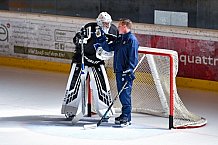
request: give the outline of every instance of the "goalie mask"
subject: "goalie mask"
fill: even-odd
[[[101,27],[103,31],[107,34],[111,25],[112,20],[110,15],[106,12],[101,12],[98,16],[96,20],[97,21],[97,25]]]

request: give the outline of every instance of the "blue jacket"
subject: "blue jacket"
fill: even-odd
[[[108,45],[106,42],[101,43],[103,49],[107,51],[114,51],[114,72],[117,73],[121,73],[124,71],[128,70],[133,71],[136,66],[138,62],[138,50],[139,44],[137,39],[131,32],[127,32],[129,33],[123,34],[118,36],[117,40],[111,44]]]

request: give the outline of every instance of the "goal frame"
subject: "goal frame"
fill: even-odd
[[[197,128],[206,125],[207,121],[206,119],[189,111],[185,106],[179,96],[177,92],[176,79],[176,75],[178,71],[178,54],[176,51],[172,50],[156,48],[144,47],[140,46],[138,50],[138,54],[146,56],[150,63],[148,62],[150,69],[157,67],[155,66],[152,67],[152,58],[149,56],[161,56],[166,58],[162,61],[168,60],[164,63],[168,65],[167,70],[167,81],[165,81],[169,84],[166,86],[167,88],[167,107],[165,107],[165,102],[166,100],[161,100],[161,98],[159,98],[161,102],[160,102],[163,108],[168,110],[161,112],[165,114],[158,114],[158,112],[150,112],[150,110],[144,110],[140,108],[134,108],[134,106],[132,112],[138,112],[165,117],[167,119],[168,117],[168,128],[171,129]],[[89,104],[88,105],[88,110],[89,115],[87,116],[91,117],[91,110],[92,102],[91,104],[92,97],[91,92],[89,94],[88,100]],[[105,64],[109,69],[108,74],[112,75],[112,80],[114,80],[114,75],[109,73],[112,73],[112,61],[110,60]],[[159,80],[158,75],[156,79],[155,75],[157,73],[152,70],[151,70],[154,75],[153,80],[157,87],[158,87]],[[120,112],[120,107],[118,104],[114,104],[116,110]],[[163,94],[164,95],[162,92],[162,88],[160,88],[160,91],[158,91],[159,96]],[[114,89],[114,83],[112,83],[111,90],[115,91],[116,87]],[[90,87],[88,91],[93,91],[90,89]],[[145,80],[143,79],[146,83],[146,78]],[[178,103],[182,105],[178,105],[178,104]]]

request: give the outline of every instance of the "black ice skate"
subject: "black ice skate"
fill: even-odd
[[[131,123],[132,122],[128,121],[128,119],[124,117],[125,118],[118,116],[120,117],[116,117],[115,120],[115,125],[118,127],[125,127],[131,125]]]

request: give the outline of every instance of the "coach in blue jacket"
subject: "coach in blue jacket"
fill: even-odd
[[[98,39],[98,44],[95,45],[96,48],[102,47],[106,52],[114,51],[114,71],[116,74],[116,80],[118,92],[120,92],[120,91],[125,83],[126,82],[128,82],[125,88],[120,95],[119,98],[122,105],[122,112],[120,116],[115,118],[115,124],[118,124],[127,126],[131,124],[131,93],[132,89],[133,81],[135,78],[133,70],[137,66],[138,60],[138,50],[139,44],[137,39],[131,32],[132,24],[131,20],[127,19],[120,19],[118,26],[119,34],[117,38],[117,40],[110,44],[109,45],[106,41],[106,37],[102,34],[99,38],[97,35]]]

